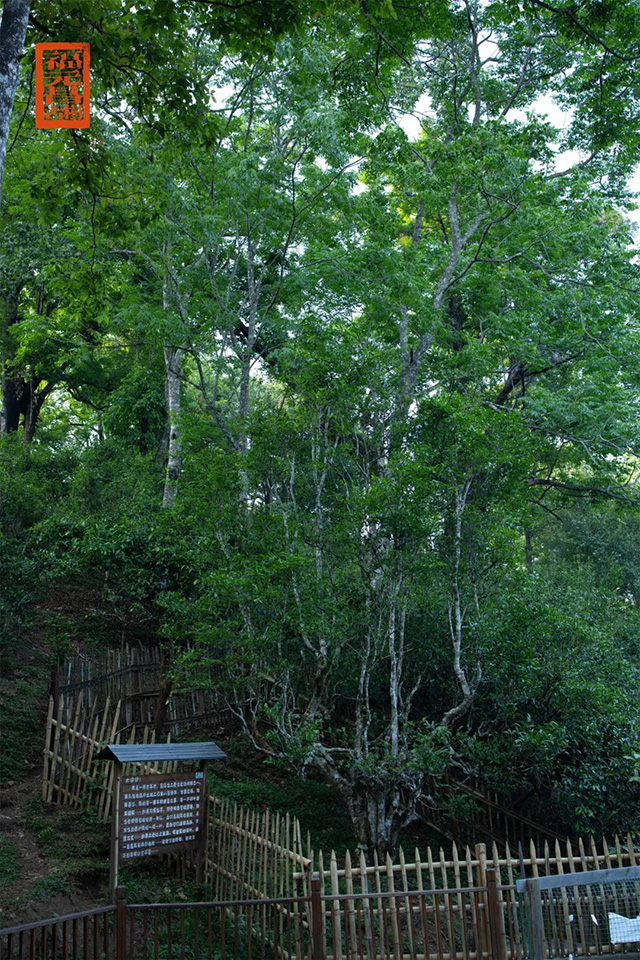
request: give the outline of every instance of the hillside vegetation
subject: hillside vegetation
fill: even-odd
[[[29,750],[40,751],[48,668],[74,646],[97,650],[126,636],[164,645],[173,690],[209,683],[234,720],[236,736],[280,779],[310,777],[318,797],[337,796],[350,832],[365,847],[385,854],[426,810],[437,818],[445,776],[471,774],[561,834],[635,830],[637,823],[640,705],[640,516],[637,479],[640,412],[640,283],[628,183],[638,159],[640,26],[631,2],[550,6],[536,1],[291,4],[290,23],[267,4],[234,20],[206,4],[86,3],[83,38],[95,47],[90,129],[39,131],[32,125],[29,56],[18,82],[1,204],[0,263],[2,410],[0,445],[0,614],[5,784],[28,776]],[[51,3],[44,5],[61,37],[78,28]],[[38,658],[24,658],[34,631]],[[41,11],[26,44],[40,38]],[[98,598],[74,609],[72,596]]]

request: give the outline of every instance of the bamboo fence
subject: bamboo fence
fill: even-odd
[[[514,854],[508,843],[500,850],[496,842],[460,848],[454,843],[450,853],[428,847],[408,857],[401,848],[396,858],[367,858],[362,850],[342,856],[313,851],[297,819],[266,809],[256,810],[210,795],[207,810],[206,878],[217,901],[276,898],[304,898],[283,915],[282,923],[292,924],[302,937],[309,924],[308,907],[312,876],[320,879],[327,960],[351,960],[359,929],[386,936],[386,955],[396,960],[410,956],[431,951],[446,960],[479,960],[493,957],[492,938],[497,934],[489,926],[488,870],[495,869],[500,919],[501,955],[507,960],[521,960],[524,940],[522,907],[515,893],[516,879],[617,867],[640,865],[640,847],[636,847],[632,836],[597,842],[592,838],[534,843]],[[50,701],[44,751],[43,800],[76,807],[91,805],[103,821],[110,817],[114,765],[108,761],[94,762],[94,757],[105,742],[119,742],[120,703],[84,712],[82,693],[71,705],[68,722],[55,715]],[[134,773],[170,772],[176,764],[125,765],[125,776]],[[147,727],[130,729],[126,742],[153,742],[153,733]],[[437,892],[417,898],[417,891]],[[424,947],[427,933],[430,947]]]
[[[266,808],[262,810],[251,809],[231,801],[209,796],[207,878],[211,882],[215,900],[234,900],[252,898],[288,898],[296,895],[309,873],[312,860],[304,855],[300,822],[289,814],[283,815]]]
[[[121,702],[112,705],[109,697],[103,710],[97,711],[95,701],[89,713],[83,709],[83,692],[74,700],[68,701],[68,712],[63,709],[64,695],[59,696],[57,715],[54,709],[54,699],[50,698],[46,729],[43,770],[42,799],[48,802],[79,808],[92,807],[103,822],[110,819],[113,788],[114,764],[107,760],[95,761],[95,756],[106,743],[155,743],[155,733],[146,725],[137,736],[136,724],[126,733],[120,728]],[[176,762],[126,763],[123,769],[124,776],[143,774],[172,772],[176,767]],[[171,741],[171,734],[167,734],[167,742]]]
[[[120,729],[126,731],[135,726],[154,725],[163,688],[164,667],[161,650],[156,646],[133,646],[126,644],[120,648],[107,651],[97,658],[76,653],[57,668],[52,678],[51,693],[57,705],[59,696],[63,696],[63,705],[60,715],[68,719],[72,716],[72,706],[78,695],[83,694],[84,709],[100,715],[108,700],[112,703],[120,702]],[[164,728],[174,733],[210,717],[219,717],[222,713],[213,690],[203,688],[180,692],[172,692],[168,699]]]
[[[214,885],[216,899],[240,899],[248,897],[288,897],[294,895],[294,874],[306,875],[311,860],[303,855],[301,827],[297,819],[268,810],[256,811],[229,801],[209,796],[207,814],[207,880]],[[155,743],[155,735],[150,727],[132,727],[125,736],[120,728],[121,702],[113,704],[108,700],[104,709],[98,712],[95,703],[88,714],[83,708],[83,692],[76,699],[69,701],[68,719],[63,718],[61,695],[56,716],[52,697],[49,704],[43,760],[42,797],[45,801],[78,808],[92,807],[101,821],[109,821],[112,805],[114,764],[108,760],[95,761],[95,757],[106,743]],[[122,776],[174,772],[177,768],[177,762],[125,763]]]
[[[129,731],[134,727],[155,726],[163,684],[163,665],[161,649],[157,646],[137,646],[125,644],[119,648],[108,650],[98,657],[89,657],[77,652],[58,667],[52,680],[52,694],[57,705],[60,694],[65,698],[61,715],[69,721],[73,721],[73,703],[81,691],[85,711],[94,711],[101,717],[102,705],[120,702],[119,731]],[[513,849],[519,843],[528,844],[532,838],[538,844],[555,841],[556,835],[521,811],[517,812],[501,803],[496,793],[491,793],[476,781],[462,782],[451,778],[444,788],[457,797],[465,796],[471,801],[464,819],[453,819],[448,822],[443,811],[438,812],[436,828],[448,835],[458,846],[471,845],[477,840],[496,841],[501,849],[507,841]],[[162,730],[176,733],[209,718],[220,718],[223,712],[213,690],[202,688],[181,692],[172,692],[168,699]],[[421,811],[422,818],[429,824],[434,812],[426,808]]]

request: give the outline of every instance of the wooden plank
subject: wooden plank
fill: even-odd
[[[404,900],[404,910],[407,926],[407,931],[410,955],[413,959],[415,955],[415,948],[413,927],[412,920],[412,908],[410,898],[406,897]],[[399,847],[399,862],[401,870],[402,884],[404,890],[408,892],[409,886],[407,868],[405,856],[402,846]],[[400,910],[398,910],[400,929],[402,916]],[[401,931],[401,950],[403,946],[402,930]],[[397,907],[400,907],[400,901],[396,900]]]
[[[331,912],[333,948],[331,954],[335,960],[342,960],[343,955],[342,946],[341,914],[340,905],[340,901],[334,900],[331,903]],[[335,897],[340,894],[337,870],[337,861],[335,851],[332,850],[331,854],[330,863],[331,895]]]
[[[114,763],[105,761],[107,768],[107,773],[104,793],[103,794],[102,819],[108,821],[110,815],[114,777]],[[120,742],[120,734],[116,732],[118,729],[118,724],[120,716],[120,708],[121,704],[119,700],[114,711],[109,738],[109,742]]]
[[[507,925],[510,930],[513,943],[512,955],[519,958],[523,952],[522,935],[520,923],[519,909],[519,905],[515,897],[511,896],[508,904],[507,921]],[[507,873],[507,882],[509,886],[514,887],[515,881],[513,863],[509,844],[505,843],[505,865]]]
[[[474,953],[479,957],[481,946],[480,920],[477,897],[470,895],[471,919],[471,924],[474,941]],[[474,862],[472,858],[470,847],[467,845],[465,848],[464,862],[466,867],[466,886],[471,887],[476,886],[474,872]]]
[[[478,931],[480,935],[478,946],[478,950],[482,956],[489,955],[490,949],[490,940],[488,926],[487,907],[486,894],[482,892],[478,894],[478,906],[479,918]],[[482,843],[477,843],[474,848],[475,852],[475,856],[478,863],[478,887],[486,887],[487,878],[486,871],[487,863],[486,844]]]
[[[505,917],[507,906],[505,902],[504,893],[502,886],[502,878],[499,853],[496,842],[494,841],[492,847],[493,864],[497,886],[497,896],[499,915],[498,921],[503,943],[500,952],[503,958],[508,958],[510,951],[510,944],[507,938],[506,930]]]
[[[468,960],[468,954],[469,954],[467,941],[464,896],[460,893],[456,894],[457,906],[460,919],[461,947],[464,960]],[[462,887],[460,868],[460,861],[457,846],[454,841],[452,845],[452,857],[454,877],[454,885],[459,888]]]
[[[343,905],[345,924],[345,936],[348,930],[348,942],[346,954],[348,960],[357,960],[357,947],[356,922],[354,908],[355,905],[354,900],[344,900]],[[345,885],[347,894],[353,896],[354,892],[351,855],[348,849],[345,854]]]
[[[282,864],[285,874],[285,896],[288,897],[292,896],[292,872],[291,865],[287,858],[282,858]],[[284,847],[288,852],[291,848],[291,818],[288,811],[285,816],[285,834]]]
[[[318,857],[318,869],[321,885],[321,894],[322,896],[326,895],[326,890],[327,876],[324,865],[324,856],[322,851],[320,851]],[[322,901],[322,916],[324,935],[324,957],[328,956],[326,935],[327,925],[327,905],[326,901]]]
[[[508,924],[510,931],[510,936],[513,946],[513,956],[519,958],[523,956],[524,952],[524,921],[521,914],[520,903],[513,891],[510,894],[510,910],[507,916]],[[514,861],[511,855],[509,844],[505,844],[505,865],[507,872],[507,881],[510,886],[514,888]]]
[[[590,952],[595,948],[596,953],[602,953],[600,931],[599,924],[592,924],[588,925],[593,934],[594,942],[587,945]],[[578,842],[580,859],[582,867],[585,872],[589,870],[589,866],[582,838],[578,838]],[[596,916],[596,907],[593,897],[591,885],[586,887],[587,895],[587,904],[590,917]]]
[[[445,909],[448,936],[449,950],[449,956],[454,960],[457,956],[455,928],[450,910]],[[444,851],[440,847],[440,869],[442,880],[442,889],[448,889],[449,885],[447,875],[447,865],[445,860]],[[443,905],[446,907],[448,903],[445,895],[443,895]],[[481,953],[481,946],[478,951]]]
[[[63,735],[59,744],[59,762],[60,766],[59,773],[59,781],[57,787],[57,804],[62,805],[65,794],[65,786],[68,776],[70,725],[70,721],[68,718],[66,724],[60,724]],[[69,715],[72,714],[75,701],[70,698],[69,705]],[[59,718],[62,719],[62,713]]]
[[[243,900],[248,893],[246,869],[248,846],[249,842],[251,813],[248,808],[240,807],[240,827],[241,831],[239,835],[239,854],[237,864],[237,890],[236,897]]]
[[[574,931],[569,918],[571,914],[566,888],[560,885],[561,895],[562,911],[567,942],[565,948],[570,954],[575,955],[577,951],[574,939]],[[561,880],[563,873],[563,859],[561,854],[559,840],[555,842],[556,861],[556,868],[559,874],[554,878],[546,878],[545,882],[549,882],[549,879],[554,880]]]
[[[270,818],[271,814],[270,808],[268,806],[263,813],[261,827],[263,835],[267,841],[263,844],[260,855],[260,864],[258,886],[263,890],[266,897],[274,896],[270,889],[270,882],[269,859],[268,844],[271,828]]]
[[[400,960],[403,952],[400,931],[400,919],[398,905],[398,899],[395,897],[389,897],[387,905],[389,910],[391,929],[391,944],[393,951],[394,960]],[[387,852],[386,859],[386,866],[387,888],[389,892],[394,892],[395,888],[394,871],[392,861],[390,856]]]
[[[274,897],[281,896],[282,886],[283,882],[280,868],[280,860],[272,850],[272,860],[274,875]],[[280,844],[281,817],[280,814],[275,814],[273,827],[274,831],[274,840],[276,847]]]
[[[93,755],[95,738],[97,731],[97,719],[94,719],[95,711],[95,701],[90,715],[87,727],[88,740],[83,737],[81,741],[84,747],[80,758],[79,771],[76,787],[72,800],[74,808],[80,807],[83,790],[90,776],[91,770],[91,760]]]
[[[211,852],[212,868],[214,879],[214,900],[221,900],[221,877],[222,869],[221,854],[221,846],[223,827],[223,815],[224,801],[213,798],[214,810],[212,819],[213,831],[211,839],[212,845]]]
[[[555,952],[562,954],[564,947],[564,935],[561,935],[561,929],[558,923],[558,912],[555,908],[550,911],[550,927],[549,934],[556,945]],[[551,865],[548,841],[544,840],[545,871],[545,876],[551,876]]]
[[[53,755],[51,749],[51,739],[53,718],[54,706],[54,698],[50,697],[47,717],[45,739],[45,744],[43,752],[43,767],[42,790],[42,800],[46,801],[48,797],[50,773],[53,769],[54,765],[52,761]]]
[[[374,932],[374,925],[372,920],[371,905],[373,901],[366,899],[363,902],[365,930],[365,937],[367,948],[367,959],[372,960],[376,956],[376,952]],[[364,852],[361,848],[359,863],[361,890],[363,894],[368,894],[369,891],[366,860]]]
[[[428,916],[424,897],[420,897],[419,906],[421,929],[423,944],[423,954],[426,960],[430,956],[428,922]],[[416,881],[417,889],[421,890],[425,889],[422,871],[422,865],[421,856],[418,848],[416,845],[414,852]]]

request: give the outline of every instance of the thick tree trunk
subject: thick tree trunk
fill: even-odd
[[[23,54],[24,45],[30,10],[30,0],[5,0],[0,25],[0,201],[2,196],[3,177],[12,110],[20,71],[20,60]]]
[[[4,434],[15,432],[20,428],[21,417],[25,441],[29,442],[33,440],[42,407],[46,398],[53,388],[53,384],[47,384],[43,389],[37,390],[37,382],[25,380],[22,376],[9,377],[3,369],[2,386],[2,410],[1,427]]]
[[[181,377],[184,352],[183,348],[164,347],[165,366],[165,395],[169,430],[168,453],[166,473],[163,497],[163,507],[172,508],[175,503],[182,464],[181,453],[181,439],[182,433],[179,421],[181,405]]]
[[[417,818],[416,806],[420,791],[416,789],[417,785],[400,785],[396,777],[390,777],[383,780],[367,780],[357,784],[350,792],[348,806],[359,841],[367,850],[370,855],[375,851],[379,858],[386,857],[387,853],[395,854],[402,828]]]
[[[25,393],[26,385],[23,379],[8,376],[4,368],[2,382],[2,405],[3,409],[2,426],[2,433],[9,434],[18,430],[21,416],[25,411]]]
[[[320,752],[314,757],[313,766],[324,779],[339,792],[343,799],[359,842],[371,855],[375,850],[380,858],[388,853],[395,854],[401,830],[410,823],[418,819],[417,804],[422,795],[424,777],[418,772],[414,774],[394,767],[388,768],[381,758],[376,773],[361,775],[353,768],[341,773],[326,754]]]

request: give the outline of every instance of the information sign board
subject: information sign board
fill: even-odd
[[[120,827],[119,846],[120,858],[124,860],[191,847],[199,843],[203,819],[204,789],[204,772],[200,771],[188,774],[164,774],[127,777],[122,779],[120,797]]]

